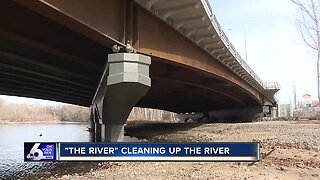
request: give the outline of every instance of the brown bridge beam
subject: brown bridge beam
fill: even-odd
[[[224,80],[233,84],[237,87],[244,90],[260,104],[263,104],[263,99],[260,92],[247,83],[217,60],[213,58],[206,52],[164,22],[145,10],[133,1],[117,0],[100,1],[96,0],[88,1],[79,1],[71,0],[67,1],[51,0],[46,0],[42,1],[15,1],[20,4],[33,10],[51,19],[72,29],[77,32],[81,33],[92,39],[109,47],[109,48],[114,44],[125,44],[128,40],[139,52],[159,58],[164,61],[181,64],[190,69],[195,69],[219,77]],[[103,21],[97,21],[97,19],[103,19]]]
[[[145,10],[133,1],[119,0],[97,1],[99,0],[85,1],[79,1],[71,0],[67,1],[51,0],[37,1],[33,0],[27,1],[21,1],[17,0],[16,2],[75,31],[82,34],[95,41],[109,48],[115,44],[124,45],[128,40],[140,53],[150,55],[156,59],[160,59],[165,62],[179,64],[186,68],[217,77],[240,89],[240,93],[243,90],[259,104],[263,104],[264,99],[261,93],[238,76],[217,60],[213,58],[206,52],[161,20]]]

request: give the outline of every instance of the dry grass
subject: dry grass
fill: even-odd
[[[44,122],[53,121],[61,121],[84,122],[89,122],[89,108],[73,105],[67,105],[45,106],[39,105],[19,104],[6,102],[2,99],[0,99],[0,122],[4,123],[9,122],[37,122],[46,121]],[[154,121],[177,122],[178,120],[175,113],[160,110],[141,108],[133,108],[133,109],[127,121],[143,120]]]

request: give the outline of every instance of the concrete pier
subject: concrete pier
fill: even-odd
[[[95,136],[95,142],[100,142],[101,140],[101,124],[97,122],[97,124],[96,122],[94,128],[95,130],[95,134],[94,132]]]
[[[270,109],[271,113],[271,117],[274,118],[278,117],[277,113],[278,115],[277,111],[277,107],[271,107]]]
[[[151,80],[149,76],[149,67],[151,63],[151,58],[147,56],[138,54],[128,53],[119,53],[115,54],[109,54],[108,59],[108,63],[106,67],[105,72],[100,82],[100,84],[96,92],[91,108],[96,114],[95,128],[96,140],[94,141],[115,142],[123,141],[124,131],[124,126],[131,111],[140,98],[144,96],[148,91],[151,84]]]
[[[108,125],[105,125],[105,137],[104,141],[108,141],[107,142],[111,141],[111,142],[113,141],[122,142],[124,138],[124,124],[112,124]]]

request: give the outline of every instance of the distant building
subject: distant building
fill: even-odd
[[[291,105],[289,104],[281,104],[280,107],[280,117],[290,117],[291,115]]]
[[[318,100],[314,100],[311,102],[311,106],[314,107],[319,107],[319,101]]]
[[[307,107],[311,107],[312,101],[312,96],[310,94],[307,94],[303,95],[303,101],[302,99],[303,105],[303,106],[309,108]]]

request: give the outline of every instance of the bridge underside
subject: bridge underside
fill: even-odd
[[[111,43],[106,40],[105,44],[100,43],[84,35],[72,30],[12,1],[1,1],[1,17],[7,17],[0,19],[0,93],[2,94],[37,98],[57,101],[86,106],[90,106],[93,97],[97,87],[107,59],[107,55],[111,52]],[[151,55],[152,59],[152,64],[150,68],[150,76],[152,80],[152,86],[147,95],[138,102],[136,106],[161,109],[176,112],[200,112],[209,110],[241,108],[251,106],[253,107],[259,105],[246,91],[223,79],[206,72],[201,71],[196,68],[177,63],[158,57]]]
[[[106,62],[107,56],[111,49],[102,47],[102,46],[79,35],[77,41],[82,43],[73,43],[75,40],[69,40],[70,35],[60,36],[61,39],[67,42],[62,44],[75,50],[84,49],[78,53],[85,54],[81,56],[68,52],[68,54],[55,47],[42,44],[41,46],[48,48],[43,50],[33,47],[26,43],[32,40],[23,41],[19,39],[20,35],[11,33],[13,38],[4,37],[0,37],[0,94],[38,98],[69,103],[89,107],[97,87]],[[138,102],[137,106],[160,109],[176,112],[199,112],[218,109],[230,109],[251,106],[255,106],[254,101],[247,97],[246,93],[238,89],[232,85],[216,77],[210,77],[204,73],[193,70],[186,69],[176,64],[165,63],[159,59],[154,58],[150,70],[150,76],[152,80],[152,86],[147,95]],[[64,56],[58,56],[47,51],[48,49],[62,52]],[[74,61],[66,57],[81,57],[81,61]],[[51,42],[56,37],[52,36],[47,36],[46,41]],[[9,32],[1,29],[1,35]],[[70,32],[74,37],[74,32]],[[89,56],[88,60],[84,56]]]
[[[220,116],[226,110],[237,110],[229,112],[238,113],[239,108],[243,113],[249,108],[256,109],[266,104],[273,105],[269,98],[264,96],[260,90],[252,86],[233,71],[164,22],[144,9],[133,1],[119,0],[100,1],[94,0],[90,1],[59,1],[55,0],[33,1],[12,1],[2,0],[0,4],[0,94],[28,97],[51,100],[90,107],[93,126],[97,130],[99,137],[107,137],[112,140],[118,140],[118,135],[123,132],[123,125],[132,106],[160,109],[179,113],[194,112],[208,113],[209,111]],[[137,50],[138,54],[123,54],[123,50],[114,56],[112,50],[113,45],[125,46],[127,42]],[[127,83],[125,78],[127,69],[136,71],[138,83]],[[104,76],[108,71],[118,83],[110,84],[109,77]],[[113,61],[113,68],[109,69],[110,61],[109,57],[116,57]],[[142,76],[146,79],[142,85],[139,83]],[[122,113],[110,113],[112,108]],[[111,130],[111,134],[100,135]],[[218,42],[216,48],[221,48]],[[119,123],[113,120],[119,118]],[[120,79],[115,77],[122,74]],[[123,107],[125,103],[124,109],[114,107]],[[151,77],[151,88],[149,83]],[[123,97],[121,93],[126,93]]]
[[[144,107],[160,109],[176,112],[202,112],[211,110],[230,109],[234,109],[248,107],[254,107],[258,105],[253,99],[249,98],[245,92],[240,90],[231,84],[222,80],[217,77],[210,76],[203,72],[187,69],[174,64],[167,64],[154,58],[150,68],[150,76],[152,80],[152,85],[147,95],[140,100],[137,105],[141,107]]]

